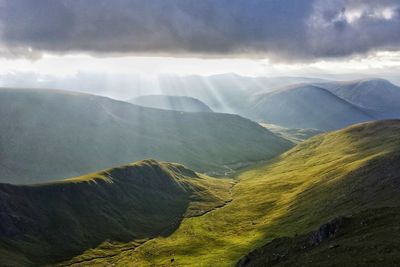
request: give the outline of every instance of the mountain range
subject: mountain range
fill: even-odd
[[[0,266],[294,266],[392,266],[400,261],[400,232],[396,222],[400,215],[400,120],[385,118],[399,118],[398,87],[382,79],[341,82],[310,80],[305,83],[275,88],[264,88],[247,83],[230,92],[228,88],[200,91],[189,97],[182,94],[136,98],[132,103],[94,95],[46,89],[0,88],[0,248]],[[225,76],[216,76],[212,86],[226,85]],[[240,114],[218,113],[224,110]],[[207,100],[207,92],[215,93]]]
[[[17,184],[42,182],[77,176],[103,169],[147,158],[182,163],[197,171],[223,174],[233,166],[245,166],[249,163],[274,157],[292,146],[290,142],[273,134],[256,123],[236,115],[207,112],[193,113],[161,110],[143,107],[94,95],[53,90],[27,89],[0,89],[0,122],[1,126],[0,143],[0,181]]]
[[[400,117],[400,107],[399,103],[400,97],[400,87],[397,86],[384,79],[373,79],[371,80],[363,80],[344,82],[340,82],[324,84],[320,85],[323,87],[352,104],[366,110],[376,118],[384,118],[388,119]]]
[[[291,128],[313,128],[325,131],[339,129],[355,123],[381,119],[394,119],[400,117],[399,105],[400,99],[400,88],[385,79],[366,79],[340,82],[300,77],[278,77],[274,78],[252,77],[243,77],[232,74],[210,76],[205,78],[200,76],[190,76],[181,78],[167,77],[160,78],[161,91],[165,94],[178,95],[184,95],[196,98],[208,105],[216,112],[224,112],[237,114],[264,123],[274,124]]]
[[[313,128],[321,130],[333,130],[342,128],[353,124],[372,120],[400,118],[399,104],[400,100],[400,87],[396,86],[388,81],[380,79],[367,80],[344,82],[313,83],[292,85],[282,88],[278,88],[266,93],[258,93],[253,95],[249,98],[248,109],[242,114],[257,121],[275,124],[291,128]]]
[[[216,112],[242,114],[249,106],[248,100],[250,96],[256,93],[270,92],[278,87],[301,83],[319,83],[326,82],[326,80],[314,78],[302,77],[290,77],[286,76],[278,77],[250,77],[242,76],[232,73],[221,74],[208,76],[189,75],[181,77],[173,76],[160,76],[159,80],[160,92],[164,95],[172,95],[187,96],[196,98],[203,102]]]
[[[372,116],[362,109],[357,107],[338,97],[332,93],[320,87],[312,85],[304,85],[300,86],[295,86],[265,94],[257,95],[253,97],[249,106],[248,116],[255,120],[280,125],[291,128],[313,128],[323,130],[332,130],[344,127],[355,123],[368,121],[373,119]]]

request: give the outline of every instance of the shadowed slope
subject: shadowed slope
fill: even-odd
[[[341,98],[357,106],[366,110],[378,119],[387,119],[400,118],[400,87],[397,86],[384,79],[373,79],[369,80],[361,80],[357,81],[343,82],[320,84],[320,86],[325,88]]]
[[[122,242],[152,238],[159,235],[167,235],[178,226],[183,217],[197,216],[224,204],[229,194],[230,182],[222,179],[218,180],[199,175],[181,165],[169,163],[159,163],[153,160],[147,160],[136,163],[54,183],[31,186],[0,185],[0,258],[6,258],[13,266],[18,265],[45,264],[68,259],[90,248],[95,247],[108,240]]]
[[[52,90],[24,89],[0,89],[0,181],[14,183],[34,183],[76,176],[113,166],[117,166],[146,158],[182,163],[197,171],[222,173],[226,171],[225,165],[263,160],[273,157],[291,147],[290,143],[251,121],[235,115],[208,112],[198,113],[190,113],[152,109],[93,95]]]
[[[288,88],[264,94],[256,95],[252,98],[248,113],[249,117],[261,122],[276,124],[291,128],[312,128],[322,130],[331,130],[341,128],[355,123],[367,121],[373,118],[363,110],[338,97],[330,92],[320,87],[309,85],[296,85]]]

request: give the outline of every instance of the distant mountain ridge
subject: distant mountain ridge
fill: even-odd
[[[256,123],[236,115],[222,114],[210,112],[191,113],[161,110],[136,106],[128,103],[94,95],[53,90],[27,89],[10,89],[2,88],[0,92],[0,158],[0,182],[19,183],[34,183],[76,176],[146,158],[182,163],[197,171],[208,172],[225,173],[227,166],[233,164],[247,164],[254,161],[264,160],[275,156],[291,147],[289,142],[273,134]]]
[[[307,84],[292,86],[265,94],[256,95],[252,97],[248,112],[248,116],[254,120],[276,124],[291,128],[312,128],[324,130],[331,130],[344,127],[355,123],[368,121],[374,119],[367,112],[357,107],[338,97],[332,93],[321,87]]]
[[[368,79],[340,82],[301,77],[244,77],[233,74],[223,74],[206,77],[196,76],[189,76],[181,78],[161,77],[159,82],[162,91],[166,94],[177,94],[195,97],[207,104],[215,111],[238,114],[260,122],[275,124],[290,128],[316,128],[320,130],[334,130],[357,123],[379,119],[393,119],[400,118],[400,109],[398,104],[400,100],[400,88],[386,80],[380,79]],[[330,98],[322,89],[332,94]],[[319,89],[310,92],[310,88]]]
[[[138,105],[146,107],[156,108],[170,110],[190,112],[212,112],[211,108],[204,103],[197,99],[193,97],[183,96],[159,95],[143,95],[145,96],[140,96],[129,100],[128,102]]]
[[[357,106],[366,110],[378,119],[387,119],[400,118],[400,87],[399,87],[384,79],[369,79],[367,80],[361,80],[345,82],[340,82],[324,84],[320,84],[320,86],[325,88],[345,100]]]
[[[278,86],[309,82],[325,82],[326,80],[314,78],[300,77],[251,77],[241,76],[234,73],[226,73],[208,76],[190,75],[182,77],[160,76],[159,81],[160,90],[163,94],[170,95],[181,95],[194,97],[205,103],[216,112],[239,114],[243,115],[248,106],[248,99],[252,94],[269,92]]]
[[[382,79],[370,79],[368,80],[362,80],[342,82],[307,83],[290,85],[285,87],[272,89],[271,92],[262,93],[256,93],[249,97],[247,107],[241,114],[260,122],[276,124],[291,128],[315,128],[321,130],[333,130],[345,127],[352,124],[374,120],[385,119],[393,119],[400,118],[400,87]]]

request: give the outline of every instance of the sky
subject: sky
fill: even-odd
[[[234,73],[246,76],[289,76],[344,77],[381,76],[399,82],[397,77],[400,69],[400,0],[200,0],[34,0],[0,0],[0,86],[14,85],[28,86],[34,82],[39,83],[47,79],[60,80],[87,74],[104,75],[113,80],[130,74],[151,79],[165,73],[177,75],[212,75],[224,73]]]

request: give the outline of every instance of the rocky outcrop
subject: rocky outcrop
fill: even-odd
[[[311,233],[310,235],[309,244],[312,246],[316,246],[318,245],[325,240],[328,239],[335,237],[336,234],[339,228],[349,220],[349,218],[343,217],[339,217],[334,219],[328,223],[323,225],[316,231]]]

